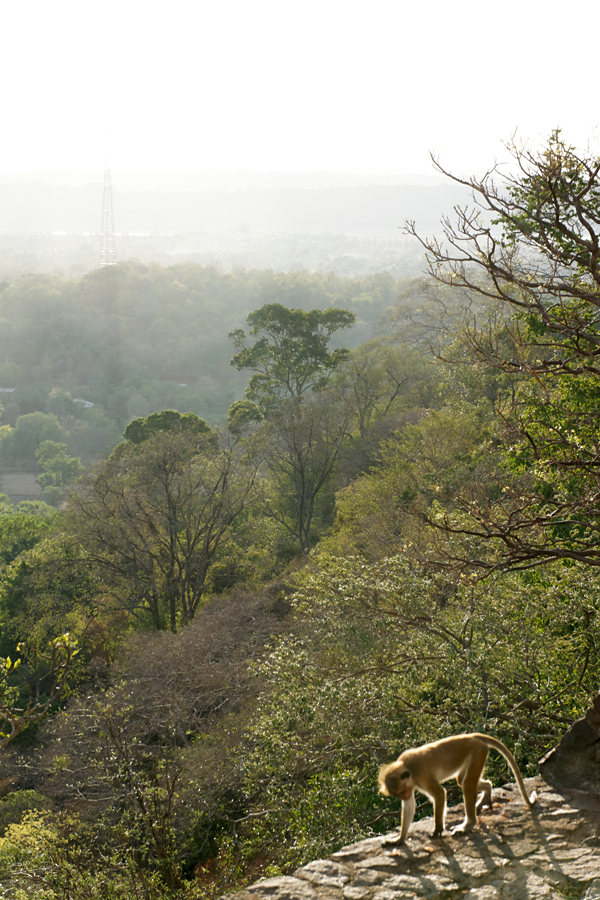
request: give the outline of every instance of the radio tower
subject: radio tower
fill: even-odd
[[[100,267],[108,266],[116,264],[116,249],[112,192],[111,182],[110,163],[107,155],[105,163],[104,186],[102,211],[101,234]]]

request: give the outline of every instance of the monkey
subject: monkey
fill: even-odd
[[[441,783],[455,777],[463,791],[465,812],[464,822],[452,830],[452,835],[470,833],[477,822],[477,813],[485,806],[492,808],[492,782],[482,778],[490,747],[498,750],[510,765],[525,804],[531,809],[537,799],[534,792],[529,799],[517,762],[506,746],[499,740],[481,733],[472,733],[453,736],[403,752],[395,762],[381,767],[379,774],[379,790],[384,796],[399,797],[402,801],[402,812],[400,837],[397,843],[404,844],[413,820],[416,806],[414,794],[416,788],[433,802],[435,827],[432,837],[441,837],[445,826],[446,792]],[[478,804],[477,799],[480,793],[484,794]]]

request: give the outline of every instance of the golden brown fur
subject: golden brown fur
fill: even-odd
[[[383,795],[399,797],[403,801],[400,843],[405,841],[414,816],[415,808],[414,790],[418,789],[433,801],[435,826],[433,836],[440,836],[444,829],[446,806],[446,792],[441,783],[455,777],[463,790],[465,811],[465,821],[453,830],[452,834],[465,834],[470,832],[476,824],[478,811],[484,806],[492,807],[492,783],[482,777],[490,748],[494,748],[502,754],[511,767],[524,802],[530,809],[535,801],[535,795],[528,797],[520,770],[512,754],[501,741],[484,734],[472,733],[453,736],[406,751],[394,762],[381,768],[379,774],[379,790]],[[483,795],[478,805],[477,800],[479,794]]]

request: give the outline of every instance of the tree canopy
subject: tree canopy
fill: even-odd
[[[124,432],[125,440],[135,444],[140,443],[160,432],[179,432],[191,435],[205,435],[214,434],[204,419],[190,412],[182,414],[175,410],[169,409],[154,413],[148,416],[132,420],[127,426]]]
[[[204,592],[208,569],[232,522],[243,510],[251,497],[256,471],[254,466],[239,460],[232,449],[218,447],[218,436],[198,416],[183,416],[169,412],[132,423],[128,429],[138,441],[126,440],[116,448],[111,457],[88,475],[71,495],[69,502],[70,532],[77,543],[82,545],[89,561],[120,604],[134,614],[149,617],[153,627],[176,629],[178,625],[189,623],[195,615]]]
[[[230,362],[239,369],[250,369],[254,371],[246,392],[246,398],[264,406],[285,398],[298,400],[309,390],[314,391],[325,386],[334,370],[348,357],[348,350],[341,348],[328,350],[329,340],[337,330],[351,327],[355,320],[355,315],[347,310],[334,308],[326,310],[314,309],[306,312],[300,309],[289,309],[278,302],[264,306],[248,315],[249,335],[254,336],[262,335],[251,347],[246,346],[247,335],[240,329],[230,332],[230,337],[239,350]]]
[[[510,476],[499,487],[497,499],[483,507],[465,503],[459,518],[441,514],[434,522],[445,529],[469,532],[493,548],[490,557],[476,561],[483,566],[527,566],[558,558],[578,560],[595,566],[600,565],[600,535],[597,528],[600,448],[598,417],[600,358],[600,159],[567,145],[556,130],[539,154],[511,144],[516,173],[500,178],[496,168],[480,179],[454,180],[471,186],[480,209],[457,209],[457,224],[445,219],[445,242],[423,239],[431,275],[444,284],[479,295],[490,305],[487,322],[481,317],[466,322],[456,359],[473,361],[481,370],[512,374],[511,388],[495,397]]]

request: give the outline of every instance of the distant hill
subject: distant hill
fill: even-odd
[[[255,187],[231,190],[222,189],[185,191],[177,190],[114,190],[115,230],[122,233],[176,232],[237,229],[244,226],[263,231],[292,232],[339,232],[348,234],[397,235],[406,219],[416,219],[420,231],[428,233],[439,232],[441,215],[451,214],[453,206],[470,202],[468,192],[451,183],[426,185],[410,184],[343,185],[324,187]],[[100,184],[72,185],[15,182],[0,184],[0,233],[80,232],[98,232],[101,218],[102,188]]]

